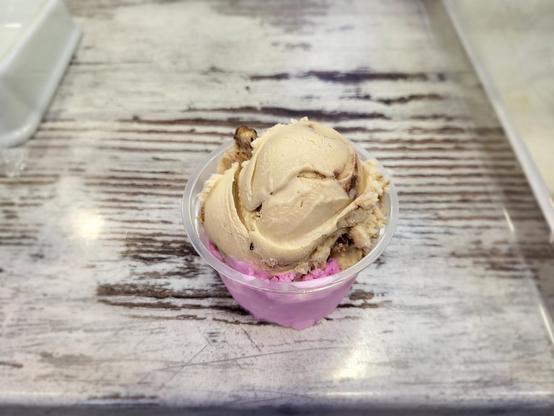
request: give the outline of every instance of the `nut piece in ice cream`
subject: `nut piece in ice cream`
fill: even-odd
[[[233,163],[238,162],[239,164],[251,158],[252,152],[252,143],[257,137],[257,131],[246,126],[240,126],[235,130],[234,139],[234,145],[228,150],[224,154],[219,162],[217,169],[217,173],[222,173],[229,169]]]

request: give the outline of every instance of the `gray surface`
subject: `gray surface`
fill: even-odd
[[[262,409],[264,413],[365,411],[406,413],[411,409],[440,414],[551,414],[554,407],[554,358],[535,282],[542,284],[550,304],[548,281],[539,280],[552,275],[554,262],[546,225],[496,118],[458,44],[438,3],[396,2],[214,2],[72,1],[68,3],[85,36],[41,129],[25,147],[10,154],[0,183],[0,413],[109,413],[113,408],[143,415],[161,407],[215,414],[223,408],[239,414]],[[401,219],[396,237],[378,263],[361,274],[349,296],[332,315],[311,329],[296,331],[254,321],[233,302],[215,273],[193,253],[180,224],[178,202],[192,166],[230,136],[237,123],[248,123],[258,128],[303,115],[331,124],[374,154],[392,171],[400,196]]]
[[[484,2],[472,0],[461,0],[446,2],[447,9],[489,98],[492,103],[528,179],[551,230],[551,242],[554,243],[554,136],[554,43],[554,2],[547,0],[535,0],[523,3],[516,0],[495,0]]]

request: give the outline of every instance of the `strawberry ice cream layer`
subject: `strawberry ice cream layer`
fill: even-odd
[[[335,259],[329,259],[325,267],[312,270],[310,273],[301,275],[293,272],[289,272],[275,275],[271,275],[264,271],[254,268],[250,263],[232,259],[224,259],[221,254],[213,243],[209,242],[208,244],[208,248],[212,255],[221,261],[224,262],[234,269],[244,274],[265,280],[276,282],[307,281],[329,276],[340,272],[340,267]]]

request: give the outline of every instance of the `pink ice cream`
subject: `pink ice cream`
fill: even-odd
[[[264,280],[275,282],[307,281],[329,276],[340,272],[340,269],[337,260],[330,258],[324,268],[316,268],[307,274],[299,275],[298,273],[290,272],[275,275],[271,275],[261,269],[257,269],[250,263],[232,259],[225,260],[214,244],[210,242],[208,246],[210,252],[219,260],[224,262],[236,270],[247,275],[255,277]]]

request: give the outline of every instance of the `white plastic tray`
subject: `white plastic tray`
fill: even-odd
[[[36,129],[60,81],[80,38],[81,32],[73,22],[62,0],[1,0],[0,9],[0,148],[19,144],[30,138]]]

